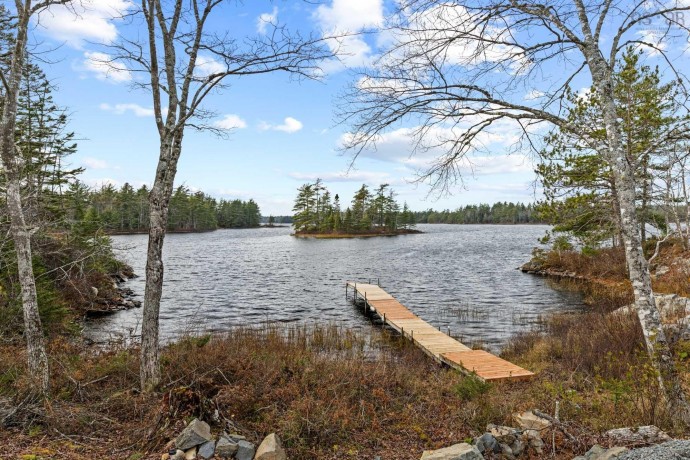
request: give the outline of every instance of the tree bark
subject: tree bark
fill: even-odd
[[[25,60],[28,24],[30,15],[30,4],[25,4],[23,10],[18,11],[17,33],[13,49],[11,66],[5,79],[5,101],[0,122],[0,154],[4,168],[7,184],[6,192],[8,213],[10,218],[10,229],[14,243],[18,266],[19,281],[21,288],[25,338],[27,343],[28,365],[30,375],[44,395],[49,391],[49,369],[44,337],[39,313],[35,281],[32,263],[31,232],[26,223],[21,195],[22,173],[22,160],[16,149],[14,138],[16,125],[18,92]]]
[[[149,234],[147,254],[146,277],[142,327],[140,376],[141,386],[144,391],[152,391],[159,385],[161,377],[160,366],[159,318],[164,276],[163,246],[167,228],[169,204],[172,195],[178,160],[181,153],[181,134],[174,136],[166,133],[161,139],[160,155],[153,187],[149,195]]]
[[[601,99],[608,146],[602,149],[613,170],[620,212],[621,235],[626,257],[627,266],[635,300],[634,304],[644,337],[646,348],[652,362],[659,374],[659,382],[665,393],[668,409],[677,415],[686,423],[690,422],[690,412],[673,359],[669,344],[663,329],[660,315],[653,295],[649,267],[644,256],[640,237],[639,222],[636,212],[635,170],[622,145],[620,128],[612,89],[613,83],[610,70],[596,47],[592,46],[587,56],[592,75],[594,85]]]

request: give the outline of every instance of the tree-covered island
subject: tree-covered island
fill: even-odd
[[[382,184],[372,193],[367,185],[363,184],[351,200],[351,205],[342,210],[339,194],[332,195],[319,178],[313,183],[307,183],[299,187],[293,210],[294,235],[325,238],[335,238],[389,236],[422,232],[415,229],[416,223],[414,213],[410,211],[406,202],[401,208],[395,199],[395,193],[389,184]]]

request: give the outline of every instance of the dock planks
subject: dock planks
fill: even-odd
[[[374,284],[347,282],[346,289],[352,288],[356,299],[365,300],[365,308],[374,312],[389,326],[411,341],[427,354],[440,362],[448,365],[465,373],[472,373],[486,381],[527,379],[535,374],[483,350],[473,350],[455,339],[440,331],[413,313],[379,286]]]

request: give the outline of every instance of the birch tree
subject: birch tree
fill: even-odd
[[[622,127],[617,115],[614,92],[615,63],[629,46],[645,50],[658,61],[668,77],[687,83],[685,76],[673,64],[673,52],[686,46],[690,8],[686,2],[659,0],[559,0],[544,2],[525,0],[402,0],[388,31],[391,45],[374,66],[363,71],[346,96],[347,103],[340,108],[340,119],[352,129],[344,144],[356,156],[380,143],[388,132],[404,123],[415,125],[410,130],[415,154],[430,154],[432,159],[420,173],[420,180],[427,180],[440,191],[446,191],[461,179],[460,168],[469,153],[479,148],[492,133],[511,124],[523,135],[516,147],[538,152],[539,134],[554,128],[580,136],[611,168],[616,189],[621,233],[637,311],[648,353],[658,370],[670,410],[689,423],[688,408],[653,296],[648,264],[643,255],[636,206],[635,160],[629,157],[624,147]],[[585,87],[593,87],[600,99],[604,137],[599,139],[590,137],[586,131],[568,122],[562,102],[566,88],[578,83]],[[674,35],[681,44],[673,46]]]
[[[43,330],[39,314],[35,280],[33,272],[31,238],[33,232],[25,217],[21,193],[24,166],[24,160],[15,143],[15,135],[20,87],[27,57],[27,44],[30,19],[39,12],[54,4],[66,4],[69,0],[46,0],[35,2],[31,0],[15,0],[16,15],[11,47],[7,52],[8,64],[0,67],[0,79],[3,91],[2,98],[2,111],[0,117],[0,157],[6,181],[6,200],[8,213],[10,220],[10,231],[16,252],[24,320],[24,333],[27,343],[28,367],[30,375],[44,394],[49,391],[49,370]]]
[[[154,389],[160,380],[159,357],[159,314],[164,271],[162,253],[168,217],[168,208],[186,128],[209,130],[221,135],[222,128],[212,122],[214,114],[203,107],[203,103],[214,91],[224,87],[228,77],[244,77],[281,71],[298,78],[318,78],[318,62],[333,56],[323,38],[312,36],[304,37],[272,22],[265,24],[264,33],[254,37],[233,37],[229,31],[213,30],[210,24],[214,17],[218,24],[235,3],[227,0],[140,0],[136,11],[129,13],[134,22],[142,20],[145,38],[123,36],[112,48],[106,63],[115,71],[125,71],[125,67],[136,76],[144,75],[143,79],[134,79],[134,86],[150,91],[152,99],[156,127],[159,139],[159,158],[149,199],[150,230],[148,244],[142,328],[140,377],[142,388],[148,390]]]

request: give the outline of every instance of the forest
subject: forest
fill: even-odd
[[[488,204],[470,205],[462,206],[453,211],[447,209],[442,211],[437,211],[430,209],[425,211],[413,212],[417,223],[428,223],[432,224],[436,223],[455,224],[532,224],[545,223],[545,220],[540,216],[532,203],[525,204],[521,203],[498,202],[492,205]]]
[[[330,192],[319,178],[313,183],[303,184],[298,190],[293,209],[295,213],[292,219],[296,234],[374,234],[378,233],[391,234],[413,231],[416,223],[414,215],[409,209],[406,202],[402,207],[395,201],[395,192],[391,189],[389,184],[382,184],[372,192],[367,185],[363,184],[353,197],[350,204],[343,210],[338,193],[332,197]]]
[[[193,232],[214,230],[218,228],[251,228],[260,226],[261,216],[259,207],[254,200],[243,201],[238,199],[234,200],[216,199],[200,191],[193,192],[185,186],[177,186],[173,192],[169,207],[168,231],[177,232]],[[71,189],[71,193],[83,200],[81,211],[87,220],[99,222],[107,233],[134,233],[147,232],[149,228],[148,201],[150,190],[145,184],[136,190],[126,182],[119,190],[109,183],[91,191],[81,184],[74,184]]]

